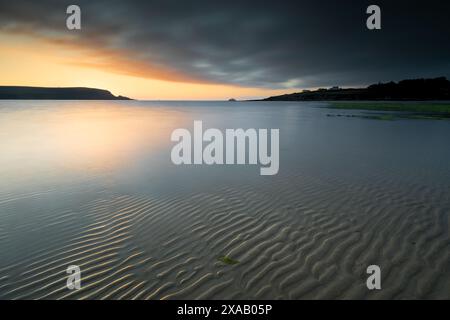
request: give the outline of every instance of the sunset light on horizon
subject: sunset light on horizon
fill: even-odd
[[[148,64],[133,61],[119,51],[114,52],[85,46],[74,43],[57,41],[42,37],[37,38],[30,35],[3,31],[0,35],[0,63],[2,70],[0,77],[0,85],[11,86],[62,87],[89,87],[109,90],[115,95],[120,95],[142,100],[222,100],[231,98],[242,99],[252,99],[291,92],[293,89],[286,90],[251,87],[247,87],[229,84],[214,83],[191,78],[185,75],[161,68],[153,68]]]
[[[0,0],[0,229],[0,302],[48,300],[104,300],[119,318],[116,300],[125,300],[123,317],[129,317],[131,308],[142,306],[150,318],[163,314],[165,319],[274,319],[313,314],[326,310],[335,317],[335,309],[364,318],[364,312],[352,313],[350,301],[425,301],[450,299],[450,61],[450,1],[389,0],[367,1],[317,0],[219,1],[203,0]],[[76,305],[76,314],[89,315]]]

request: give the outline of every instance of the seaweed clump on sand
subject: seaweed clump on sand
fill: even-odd
[[[240,262],[237,260],[235,260],[227,256],[222,256],[217,259],[225,264],[230,265],[234,265]]]

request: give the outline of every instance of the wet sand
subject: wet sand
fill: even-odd
[[[7,156],[0,160],[2,179],[0,185],[0,299],[383,299],[449,299],[450,286],[448,215],[450,211],[450,153],[448,147],[450,123],[421,120],[387,122],[356,118],[352,119],[326,117],[330,110],[318,108],[318,103],[253,103],[234,107],[221,103],[193,103],[100,102],[89,104],[67,102],[62,105],[26,102],[20,108],[11,102],[2,102],[0,106],[0,151]],[[261,177],[257,166],[177,167],[170,163],[170,132],[174,128],[191,126],[194,118],[212,127],[230,127],[281,128],[280,171],[277,176]],[[382,274],[382,290],[369,291],[366,286],[366,267],[372,264],[380,265]],[[82,290],[68,291],[66,268],[74,263],[82,269]],[[228,265],[218,258],[231,257],[239,263]]]

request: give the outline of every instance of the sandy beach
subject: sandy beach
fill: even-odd
[[[326,117],[330,113],[343,111],[323,108],[323,103],[247,102],[230,107],[226,102],[41,102],[0,102],[0,175],[8,178],[0,180],[0,299],[449,299],[450,270],[449,266],[450,154],[448,143],[449,123],[423,120],[380,121],[361,118]],[[174,166],[170,161],[170,133],[174,128],[191,126],[200,116],[206,126],[233,127],[280,128],[280,171],[275,176],[260,176],[258,166]],[[369,291],[366,286],[366,267],[373,264],[380,266],[382,274],[382,290]],[[71,291],[66,288],[66,267],[74,264],[82,269],[82,290]],[[221,257],[228,257],[236,263],[225,263]]]

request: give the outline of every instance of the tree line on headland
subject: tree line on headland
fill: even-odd
[[[420,101],[433,100],[450,100],[450,81],[443,77],[429,79],[415,79],[403,80],[398,82],[380,83],[371,85],[365,88],[348,88],[342,89],[338,87],[334,87],[329,89],[305,90],[301,92],[270,97],[262,100],[265,101],[322,101],[345,100],[372,100],[387,101],[416,100]]]

